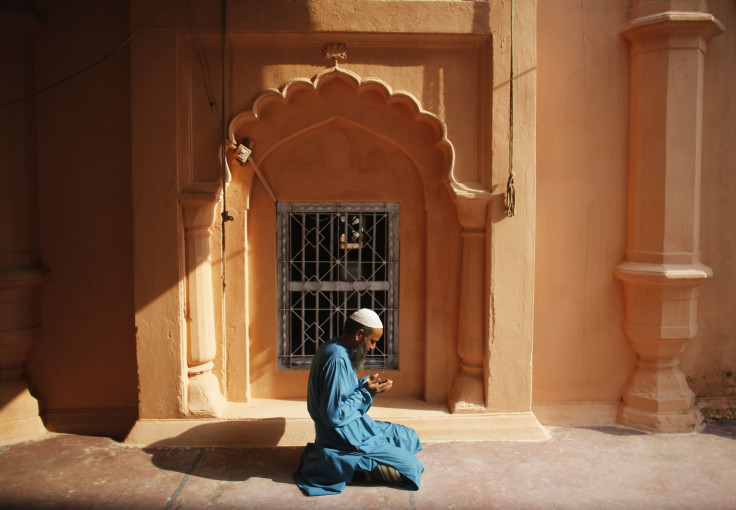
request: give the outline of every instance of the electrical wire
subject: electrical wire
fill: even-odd
[[[149,19],[145,24],[141,26],[135,31],[121,44],[106,54],[90,64],[79,70],[63,78],[19,98],[0,104],[0,108],[4,108],[27,100],[64,83],[76,77],[100,64],[108,59],[127,46],[156,20],[172,0],[166,0],[156,14]]]
[[[185,0],[190,20],[193,36],[193,41],[196,54],[197,55],[205,91],[210,108],[214,118],[215,129],[222,138],[223,134],[222,128],[218,122],[219,114],[217,110],[215,101],[212,96],[211,87],[208,78],[209,75],[208,70],[209,66],[206,58],[206,54],[203,50],[203,44],[199,36],[193,9],[190,0]]]
[[[226,44],[227,22],[227,0],[222,0],[221,5],[221,74],[221,141],[221,177],[222,199],[223,203],[222,207],[221,244],[222,255],[221,260],[221,274],[223,290],[223,300],[227,283],[226,282],[225,256],[226,238],[226,223],[235,219],[229,213],[227,209],[226,186],[227,145],[224,136],[226,129],[226,105],[225,101],[226,93]]]

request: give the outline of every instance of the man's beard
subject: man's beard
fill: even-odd
[[[350,358],[353,366],[356,371],[359,371],[363,369],[366,357],[366,352],[362,345],[359,344],[349,349]]]

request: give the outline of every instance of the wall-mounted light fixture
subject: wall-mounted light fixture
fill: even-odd
[[[235,150],[235,157],[240,163],[245,165],[252,152],[252,150],[247,146],[249,141],[250,140],[246,139],[242,143],[238,144]]]

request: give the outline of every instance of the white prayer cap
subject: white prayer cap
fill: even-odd
[[[384,326],[377,313],[372,310],[365,308],[355,311],[349,318],[360,324],[370,328],[383,329]]]

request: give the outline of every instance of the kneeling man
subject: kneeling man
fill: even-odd
[[[316,442],[307,444],[294,478],[298,486],[311,496],[341,493],[356,471],[364,471],[399,486],[413,490],[418,489],[423,466],[414,456],[422,447],[414,429],[391,423],[374,421],[367,415],[374,396],[391,388],[393,381],[381,379],[378,373],[358,380],[356,370],[361,370],[367,353],[373,349],[383,334],[383,325],[376,313],[368,309],[361,309],[347,318],[341,336],[320,346],[312,361],[308,385],[308,411],[315,424]]]

